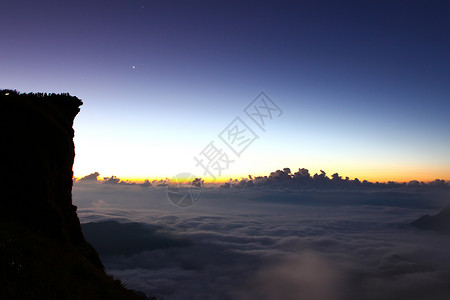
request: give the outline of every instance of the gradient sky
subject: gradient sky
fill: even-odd
[[[0,0],[0,39],[0,87],[22,91],[69,92],[85,102],[75,122],[76,157],[74,171],[77,177],[97,171],[103,176],[117,175],[122,178],[166,178],[181,172],[190,172],[203,177],[193,158],[213,140],[236,161],[223,174],[224,178],[250,175],[265,175],[274,170],[289,166],[293,171],[305,166],[313,173],[323,169],[330,175],[335,172],[355,178],[383,181],[450,179],[450,1],[254,1],[149,1],[145,0],[75,1],[44,1]],[[234,157],[217,136],[238,115],[260,136],[240,157]],[[263,90],[285,113],[272,121],[264,134],[244,116],[243,109]]]

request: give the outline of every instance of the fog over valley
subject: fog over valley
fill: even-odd
[[[384,190],[369,189],[351,190],[242,189],[204,188],[197,204],[188,208],[179,208],[169,202],[166,187],[144,187],[137,185],[104,184],[97,182],[78,182],[74,184],[73,196],[86,238],[97,249],[108,272],[124,281],[128,287],[162,299],[439,299],[445,299],[450,291],[447,284],[450,279],[450,262],[449,258],[450,236],[433,231],[416,228],[410,224],[425,214],[434,215],[450,203],[448,190],[431,189],[427,190],[410,189]]]

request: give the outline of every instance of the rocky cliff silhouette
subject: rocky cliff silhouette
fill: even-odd
[[[105,274],[103,265],[95,249],[84,239],[75,207],[72,203],[72,167],[75,155],[73,139],[74,133],[72,127],[74,119],[80,110],[81,100],[68,94],[47,94],[37,93],[23,94],[10,90],[0,90],[2,144],[3,160],[0,180],[2,196],[0,214],[0,298],[67,298],[88,299],[107,298],[128,299],[139,298],[133,292],[126,290],[120,282]]]

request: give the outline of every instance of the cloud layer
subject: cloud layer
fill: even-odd
[[[74,186],[74,200],[83,223],[111,220],[122,222],[139,222],[140,225],[124,225],[122,229],[102,228],[108,232],[120,230],[116,243],[126,241],[130,251],[115,251],[111,245],[101,256],[108,271],[126,282],[129,287],[165,299],[370,299],[445,299],[450,292],[446,284],[450,279],[450,237],[433,232],[420,230],[411,226],[410,222],[425,214],[434,214],[449,201],[448,192],[387,192],[371,191],[361,192],[337,191],[331,192],[279,190],[265,191],[226,189],[204,189],[200,203],[189,209],[181,209],[169,204],[164,188],[151,187],[146,189],[136,186],[83,183]],[[179,244],[169,244],[174,241],[184,241]]]

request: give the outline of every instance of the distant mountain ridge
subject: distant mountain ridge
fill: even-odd
[[[433,230],[439,232],[450,235],[450,204],[437,214],[433,216],[427,215],[421,217],[417,220],[411,223],[416,227],[423,229]]]

